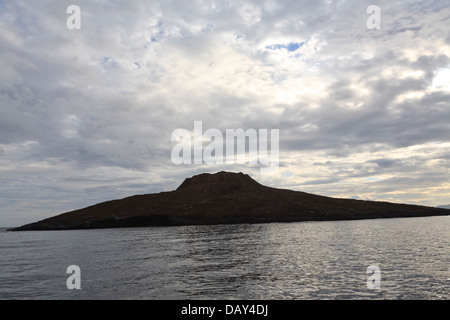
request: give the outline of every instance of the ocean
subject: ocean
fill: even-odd
[[[437,217],[384,219],[349,221],[191,226],[58,231],[10,232],[0,228],[0,299],[52,300],[69,299],[83,300],[100,299],[178,300],[191,299],[293,300],[342,299],[395,299],[446,300],[450,298],[450,250],[449,217]],[[78,266],[78,271],[67,272],[69,266]],[[77,284],[79,289],[73,288]]]

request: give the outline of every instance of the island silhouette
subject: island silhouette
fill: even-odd
[[[246,174],[220,171],[214,174],[204,173],[188,178],[174,191],[132,196],[122,199],[104,202],[81,209],[65,213],[9,230],[14,231],[39,230],[61,230],[159,226],[200,225],[217,224],[260,223],[313,221],[355,220],[364,219],[433,216],[450,214],[448,209],[405,204],[398,204],[386,202],[335,198],[323,196],[297,191],[275,188],[262,185]]]

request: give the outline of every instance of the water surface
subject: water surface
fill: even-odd
[[[449,217],[426,217],[351,221],[255,224],[140,228],[89,230],[8,232],[4,229],[0,229],[0,299],[449,299],[450,275],[450,256]],[[81,290],[69,290],[66,285],[68,265],[78,265],[81,270]],[[381,271],[380,290],[370,290],[367,286],[369,265],[377,265]]]

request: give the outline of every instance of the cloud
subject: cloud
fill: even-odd
[[[47,0],[38,2],[20,1],[1,1],[0,6],[0,157],[1,201],[0,224],[19,224],[99,201],[135,194],[175,189],[185,177],[205,171],[212,172],[223,170],[248,172],[263,183],[335,196],[353,196],[436,205],[447,202],[449,187],[444,178],[448,174],[449,94],[447,75],[450,63],[450,43],[447,28],[450,7],[444,2],[427,1],[394,3],[387,1],[380,2],[382,25],[380,30],[366,30],[366,4],[358,1],[190,1],[94,1],[80,1],[82,30],[67,30],[66,2]],[[280,129],[280,173],[273,176],[258,176],[259,168],[246,165],[200,166],[175,166],[170,160],[172,131],[178,128],[192,129],[195,120],[202,120],[204,129]]]

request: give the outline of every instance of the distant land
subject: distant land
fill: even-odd
[[[12,231],[89,229],[131,227],[196,225],[250,223],[349,220],[385,218],[450,215],[449,209],[373,201],[333,198],[296,191],[275,188],[262,185],[244,173],[222,172],[212,174],[204,173],[186,179],[175,191],[133,196],[122,199],[104,202],[85,208],[65,213],[40,221],[11,229]]]
[[[446,205],[442,205],[436,207],[439,208],[450,209],[450,204]]]

